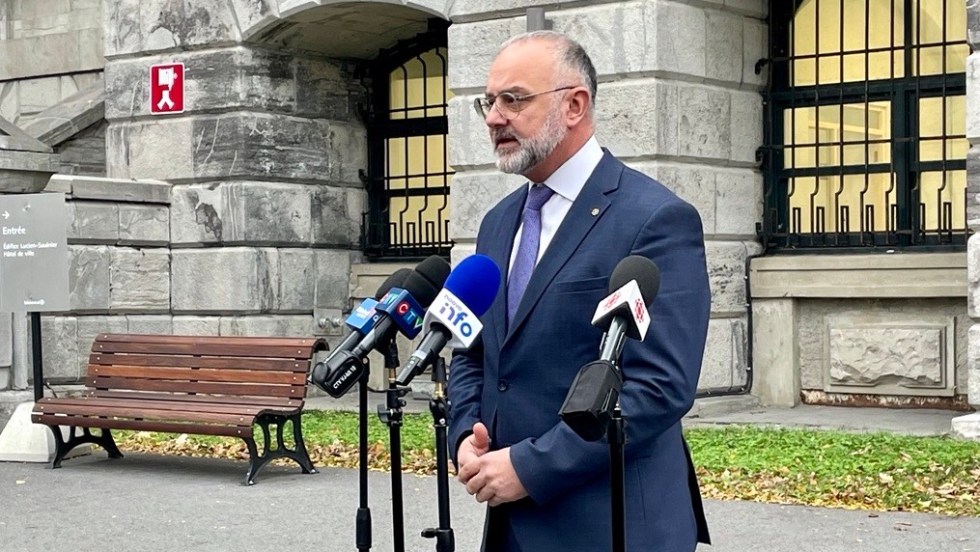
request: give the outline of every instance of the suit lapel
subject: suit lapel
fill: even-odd
[[[610,204],[606,194],[618,187],[623,165],[614,159],[607,151],[572,205],[533,273],[512,323],[507,330],[505,339],[500,342],[502,346],[511,339],[559,271],[565,264],[604,213]],[[506,300],[497,300],[496,305],[505,304]],[[506,319],[506,307],[500,309]],[[512,245],[513,236],[508,243]]]
[[[499,239],[493,238],[487,240],[488,245],[486,254],[493,259],[501,271],[502,279],[496,298],[488,312],[489,316],[485,323],[492,326],[495,331],[498,345],[503,342],[507,330],[506,289],[508,271],[514,238],[520,222],[528,188],[526,183],[504,199],[497,210],[500,214],[498,223],[490,230],[498,234]]]

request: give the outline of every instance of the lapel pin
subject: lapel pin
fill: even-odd
[[[591,212],[592,217],[593,216],[597,216],[599,214],[600,210],[597,208],[593,208]]]

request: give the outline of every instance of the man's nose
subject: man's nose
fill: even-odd
[[[496,104],[494,104],[489,111],[485,119],[487,126],[492,128],[505,126],[509,121],[502,116]]]

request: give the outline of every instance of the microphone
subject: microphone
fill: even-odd
[[[422,325],[425,334],[419,346],[410,358],[396,379],[397,385],[406,386],[447,344],[454,348],[467,349],[473,344],[483,327],[479,319],[489,308],[495,299],[501,280],[501,271],[489,257],[479,254],[474,254],[462,260],[450,274],[441,290],[426,313]]]
[[[375,311],[379,301],[393,288],[402,286],[407,276],[411,273],[411,269],[401,268],[388,277],[376,291],[374,298],[366,298],[357,306],[344,322],[352,330],[347,336],[326,359],[315,363],[308,380],[322,390],[327,391],[328,381],[331,375],[327,367],[339,353],[351,351],[374,326],[381,316]]]
[[[656,264],[646,257],[634,255],[625,258],[618,263],[611,276],[609,287],[613,292],[599,304],[592,320],[592,325],[605,330],[599,358],[617,364],[626,337],[643,341],[650,323],[647,305],[651,305],[659,290],[660,272]]]
[[[586,441],[595,441],[601,439],[611,419],[612,410],[618,403],[622,387],[622,374],[618,367],[619,360],[626,337],[643,341],[649,326],[648,306],[652,304],[659,289],[660,271],[654,262],[643,256],[629,256],[618,263],[610,277],[610,289],[615,290],[599,304],[592,321],[593,325],[605,330],[598,360],[584,366],[575,377],[559,413],[562,420],[577,434]]]
[[[412,340],[421,330],[424,311],[432,302],[448,276],[450,269],[449,264],[439,256],[430,256],[409,273],[400,287],[393,287],[383,296],[375,307],[378,318],[371,329],[348,351],[339,351],[329,359],[326,365],[327,375],[323,389],[334,398],[342,397],[362,376],[365,369],[365,360],[369,352],[394,338],[396,328]]]

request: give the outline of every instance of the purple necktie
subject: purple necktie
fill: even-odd
[[[541,222],[541,207],[555,194],[553,190],[544,185],[535,185],[530,188],[523,212],[523,224],[520,242],[514,262],[512,266],[508,282],[507,300],[508,325],[513,320],[532,273],[536,264],[540,242]]]

